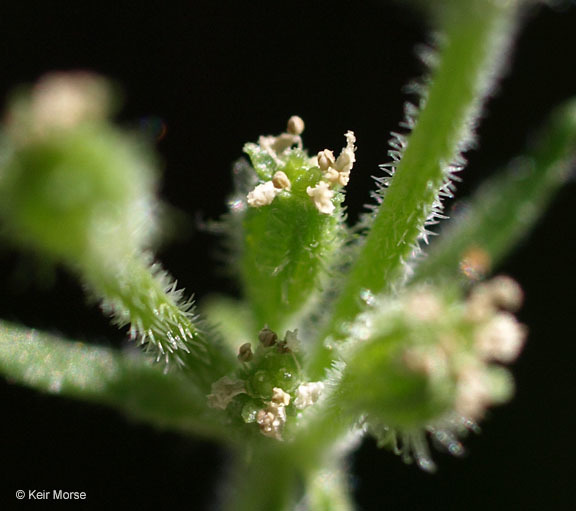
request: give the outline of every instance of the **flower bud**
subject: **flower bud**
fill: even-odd
[[[333,151],[326,149],[319,152],[317,156],[318,164],[319,168],[323,171],[327,171],[329,167],[333,167],[335,162]]]
[[[282,171],[277,171],[274,175],[272,179],[272,182],[275,188],[279,189],[283,189],[290,190],[291,186],[290,180],[288,178],[286,174]]]

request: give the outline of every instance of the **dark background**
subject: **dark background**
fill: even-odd
[[[161,249],[159,258],[185,288],[201,298],[214,291],[235,291],[211,262],[219,247],[216,240],[195,228],[198,220],[220,216],[232,184],[228,174],[244,143],[263,133],[279,133],[290,115],[297,113],[306,120],[305,142],[311,151],[342,147],[344,131],[354,129],[358,140],[357,162],[348,195],[352,219],[367,199],[371,176],[386,158],[388,134],[402,118],[403,86],[423,71],[413,47],[427,41],[426,24],[400,2],[217,2],[191,1],[184,3],[96,2],[25,2],[0,7],[0,90],[2,99],[17,84],[33,81],[49,70],[87,68],[115,79],[126,95],[119,120],[127,126],[149,126],[154,118],[164,122],[168,132],[157,144],[164,166],[163,197],[187,216],[179,236]],[[491,412],[480,435],[467,439],[468,455],[460,460],[435,452],[440,473],[430,477],[367,441],[353,458],[355,494],[362,510],[567,509],[576,508],[574,473],[574,326],[574,181],[562,191],[539,226],[512,255],[501,270],[522,282],[528,298],[520,315],[531,331],[526,349],[514,368],[518,389],[514,402]],[[35,393],[0,381],[0,508],[17,508],[16,489],[64,489],[88,492],[90,506],[100,509],[125,505],[149,509],[209,509],[226,456],[214,446],[132,422],[106,408]],[[552,106],[576,92],[576,7],[564,10],[541,8],[528,17],[501,88],[489,104],[479,135],[482,150],[470,152],[461,195],[530,143],[530,137]],[[48,273],[28,256],[4,246],[0,248],[0,317],[77,339],[110,346],[122,343],[122,335],[109,326],[96,307],[85,305],[82,290],[65,272]]]

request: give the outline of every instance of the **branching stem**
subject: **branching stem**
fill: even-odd
[[[334,307],[330,322],[318,339],[330,344],[346,337],[345,327],[363,308],[361,293],[367,289],[374,294],[389,291],[405,277],[406,262],[414,251],[441,188],[449,177],[450,164],[470,143],[471,131],[483,101],[489,92],[512,38],[515,9],[514,2],[481,1],[473,3],[468,12],[463,11],[457,16],[446,16],[443,35],[438,52],[439,59],[417,123],[410,137],[404,154],[369,232]],[[332,356],[324,346],[319,346],[311,359],[311,371],[314,376],[320,375],[329,367]],[[454,5],[454,9],[462,10],[463,6]]]

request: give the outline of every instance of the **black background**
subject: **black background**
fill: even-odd
[[[297,113],[306,120],[305,142],[311,151],[342,147],[344,131],[354,129],[358,140],[357,162],[349,189],[350,216],[354,219],[367,199],[371,176],[386,158],[388,134],[402,118],[403,85],[423,72],[413,47],[427,41],[426,24],[400,2],[213,2],[201,0],[178,3],[100,2],[26,2],[0,7],[0,86],[2,98],[17,84],[33,81],[48,70],[87,68],[115,79],[126,93],[119,121],[134,127],[153,117],[162,119],[168,130],[158,145],[164,168],[162,195],[188,217],[181,224],[180,235],[160,250],[159,258],[185,288],[201,298],[214,291],[236,291],[211,262],[219,250],[216,240],[195,228],[199,220],[220,216],[231,185],[229,170],[245,142],[263,133],[279,133],[290,115]],[[543,220],[501,269],[521,281],[528,298],[520,315],[531,331],[526,349],[514,368],[518,389],[514,402],[491,412],[480,436],[467,439],[468,454],[463,460],[436,453],[440,473],[428,476],[367,441],[353,458],[355,493],[361,510],[564,509],[576,508],[574,422],[574,232],[572,182],[561,192]],[[61,488],[89,493],[85,506],[102,509],[124,505],[148,509],[209,509],[226,456],[214,446],[134,423],[105,408],[36,393],[1,381],[0,390],[0,508],[11,509],[25,505],[14,498],[15,490]],[[481,150],[470,152],[461,196],[524,147],[551,107],[576,92],[576,8],[563,10],[540,8],[527,19],[508,71],[488,109],[479,132]],[[100,315],[97,307],[85,305],[81,288],[64,272],[46,272],[28,256],[3,246],[0,250],[0,314],[2,318],[90,342],[119,346],[123,338]]]

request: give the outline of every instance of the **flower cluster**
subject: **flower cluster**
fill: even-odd
[[[397,300],[386,302],[378,298],[373,299],[369,308],[351,328],[350,333],[357,341],[341,353],[348,366],[345,375],[346,385],[363,392],[357,393],[353,408],[383,424],[401,430],[411,430],[438,423],[455,414],[473,421],[481,419],[489,406],[506,401],[512,394],[512,379],[509,373],[501,364],[513,362],[521,351],[526,335],[526,329],[512,314],[522,303],[522,291],[516,282],[507,277],[501,276],[476,285],[464,301],[458,295],[426,285],[409,290]]]
[[[209,407],[227,410],[232,414],[239,412],[245,422],[257,424],[262,435],[283,441],[283,431],[289,416],[298,418],[299,411],[315,404],[320,398],[324,389],[324,384],[320,382],[303,382],[298,352],[300,342],[296,331],[287,331],[283,339],[279,339],[278,334],[265,326],[259,333],[257,348],[253,351],[250,343],[245,343],[238,349],[238,359],[242,364],[235,377],[226,376],[213,383],[211,393],[207,397]],[[233,402],[238,406],[230,406]]]
[[[282,170],[276,170],[271,178],[257,185],[247,194],[246,201],[250,207],[259,208],[271,204],[282,191],[290,192],[292,188],[292,183],[285,171],[288,159],[294,146],[302,152],[302,145],[301,134],[304,129],[304,123],[300,117],[294,116],[289,119],[286,131],[278,136],[260,136],[258,143],[258,152],[269,157],[272,163]],[[319,152],[316,158],[309,158],[306,167],[317,168],[322,172],[320,178],[312,185],[306,187],[306,192],[320,213],[330,215],[335,211],[334,199],[336,189],[347,185],[350,178],[350,172],[355,161],[355,137],[353,131],[348,131],[345,135],[347,143],[336,159],[332,150],[325,149]]]

